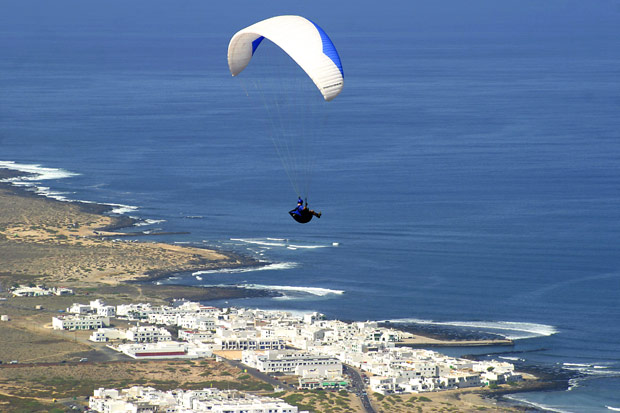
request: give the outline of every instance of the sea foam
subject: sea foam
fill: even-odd
[[[564,369],[581,373],[581,374],[589,376],[590,378],[603,377],[620,377],[620,371],[612,369],[612,366],[606,365],[603,363],[594,363],[590,364],[586,363],[574,363],[566,362],[562,364]],[[576,382],[582,379],[586,379],[583,377],[575,378]]]
[[[0,182],[5,182],[10,183],[15,186],[23,187],[39,195],[49,198],[61,201],[73,201],[66,197],[67,193],[54,191],[48,187],[40,185],[40,181],[47,180],[53,180],[67,178],[80,175],[79,174],[58,168],[52,168],[44,167],[38,164],[19,164],[12,161],[0,161],[0,168],[23,172],[30,175],[2,179]]]
[[[293,262],[282,262],[278,263],[272,263],[264,266],[256,267],[229,268],[218,269],[197,271],[192,273],[193,276],[206,274],[227,273],[241,273],[258,271],[273,270],[282,270],[291,269],[297,267],[299,263]]]
[[[486,332],[500,335],[508,339],[515,340],[532,338],[550,336],[557,333],[557,329],[553,326],[543,324],[524,322],[497,321],[493,322],[477,321],[453,321],[443,322],[411,318],[402,319],[388,320],[393,323],[399,323],[420,324],[444,326],[473,328]]]
[[[333,243],[329,245],[307,243],[303,243],[282,238],[273,238],[268,237],[264,238],[231,238],[230,241],[246,244],[255,245],[266,248],[274,248],[274,247],[290,249],[290,250],[303,249],[311,249],[328,248],[333,246]]]
[[[138,227],[142,226],[146,226],[158,224],[166,222],[166,220],[161,219],[155,220],[157,219],[144,219],[146,220],[142,220],[134,224],[134,226]]]
[[[38,164],[19,164],[13,161],[0,161],[0,168],[3,168],[31,174],[30,176],[24,176],[20,177],[3,179],[2,182],[30,182],[43,180],[61,179],[80,175],[78,173],[74,173],[60,168],[52,168],[44,167]]]
[[[270,285],[250,284],[243,284],[239,286],[241,287],[251,289],[274,290],[274,291],[289,292],[303,293],[304,294],[318,296],[325,296],[331,294],[340,295],[344,293],[344,290],[339,290],[323,288],[315,287],[287,286]]]
[[[72,172],[59,168],[54,168],[44,167],[39,164],[20,164],[13,161],[0,161],[0,168],[23,172],[30,175],[3,179],[0,182],[8,182],[15,186],[23,187],[39,195],[52,199],[65,202],[71,202],[92,203],[94,202],[75,199],[71,199],[65,196],[69,193],[55,191],[46,186],[41,186],[40,181],[49,180],[56,180],[78,176],[81,174]],[[110,212],[116,214],[124,214],[139,209],[136,206],[108,203],[101,204],[113,207]]]
[[[526,399],[521,395],[515,394],[511,394],[513,395],[508,395],[502,396],[508,399],[512,400],[532,406],[544,411],[549,411],[559,413],[573,413],[567,410],[563,410],[558,407],[533,402]]]

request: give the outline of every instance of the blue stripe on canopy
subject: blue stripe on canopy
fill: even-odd
[[[323,29],[315,23],[313,21],[309,20],[316,28],[320,34],[323,46],[323,52],[326,56],[330,58],[338,68],[342,76],[344,77],[343,69],[339,55],[333,43]]]
[[[261,36],[259,37],[253,41],[252,42],[252,55],[253,55],[255,51],[264,38],[264,36]]]

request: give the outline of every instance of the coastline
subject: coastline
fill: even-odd
[[[14,185],[9,182],[0,182],[0,206],[14,204],[22,216],[26,212],[38,212],[38,217],[28,216],[27,225],[13,220],[18,216],[7,209],[0,223],[0,246],[8,255],[12,252],[18,252],[18,261],[0,269],[0,284],[7,288],[7,282],[39,282],[73,287],[82,291],[96,291],[97,295],[115,296],[169,302],[175,299],[199,301],[257,297],[271,297],[280,295],[277,291],[249,289],[240,287],[199,287],[176,285],[154,285],[155,281],[166,278],[175,273],[213,269],[256,267],[266,265],[252,258],[229,252],[160,243],[120,242],[111,238],[141,235],[117,231],[135,225],[139,220],[123,215],[109,215],[113,208],[109,205],[75,201],[59,201]],[[452,332],[444,329],[429,331],[417,328],[407,329],[387,323],[391,327],[408,331],[416,335],[414,342],[403,345],[419,347],[478,346],[493,345],[512,345],[511,341],[496,337],[469,336],[455,337]],[[550,390],[560,388],[558,382],[547,376],[548,380],[539,378],[521,390],[513,388],[479,392],[480,398],[489,398],[508,405],[522,404],[502,396],[522,392]],[[121,267],[120,271],[94,271],[92,262],[101,266],[99,258],[111,253],[115,267]],[[62,271],[53,270],[69,266],[86,271],[85,277],[63,277]],[[156,264],[140,267],[124,262],[145,257]],[[16,178],[26,174],[0,168],[0,180],[9,177]],[[43,266],[27,265],[31,253],[44,261]],[[162,260],[161,254],[175,256],[178,260],[168,261]],[[83,256],[89,259],[77,264],[70,261],[74,259],[84,260]],[[94,251],[99,251],[103,254],[99,257]]]
[[[0,271],[0,280],[15,282],[28,282],[60,283],[66,286],[86,287],[124,284],[129,282],[147,284],[180,272],[233,268],[258,267],[265,264],[253,258],[235,253],[204,248],[173,245],[159,242],[117,242],[119,238],[141,235],[118,231],[135,225],[139,220],[123,215],[109,215],[114,206],[78,201],[60,201],[12,184],[4,179],[32,176],[32,174],[4,168],[0,169],[0,194],[0,203],[3,213],[0,217],[0,245],[3,250],[3,267]],[[208,287],[214,291],[228,291],[228,294],[214,295],[236,298],[278,295],[274,292],[252,290],[239,287],[230,288]],[[179,286],[184,292],[193,297],[213,295],[204,291],[208,288]],[[172,294],[173,298],[183,298],[176,294]]]

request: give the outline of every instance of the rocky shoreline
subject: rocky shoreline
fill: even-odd
[[[189,246],[181,246],[159,243],[138,243],[115,242],[112,238],[123,239],[136,236],[136,233],[117,231],[133,227],[140,220],[124,215],[109,214],[114,207],[110,205],[76,201],[62,201],[50,198],[24,187],[14,185],[8,179],[34,176],[28,173],[0,168],[0,205],[5,207],[0,226],[2,247],[10,258],[0,272],[4,279],[11,278],[18,281],[38,280],[68,284],[77,282],[80,278],[75,275],[59,276],[58,269],[74,267],[83,274],[89,283],[110,283],[110,274],[120,283],[140,283],[149,290],[148,284],[182,272],[234,268],[257,267],[266,264],[253,258],[232,252]],[[279,296],[276,292],[260,291],[238,287],[196,287],[174,286],[194,298],[218,296],[229,298],[268,296]],[[39,265],[32,265],[27,258],[41,256]],[[121,276],[113,275],[114,267],[120,267]],[[105,269],[99,261],[111,260]],[[171,298],[181,298],[180,293],[170,294]],[[91,275],[99,269],[101,276]],[[135,261],[141,261],[142,265],[133,265]],[[205,291],[212,288],[215,294]],[[83,264],[87,256],[89,261]]]

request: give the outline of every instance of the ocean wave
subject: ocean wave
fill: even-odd
[[[61,168],[56,168],[44,167],[39,164],[19,164],[13,161],[0,161],[0,168],[12,170],[27,173],[30,175],[18,177],[1,179],[0,182],[6,182],[16,186],[24,187],[29,190],[39,195],[60,201],[67,202],[93,203],[94,202],[75,199],[71,199],[65,196],[69,193],[51,190],[49,187],[40,185],[40,181],[49,180],[56,180],[78,176],[81,174],[68,171]],[[109,203],[101,203],[112,208],[110,212],[116,214],[124,214],[138,209],[138,207],[128,205]]]
[[[620,377],[620,371],[612,369],[615,366],[606,365],[603,363],[574,363],[566,362],[561,365],[564,369],[577,372],[587,376],[590,378],[609,377]],[[579,377],[574,379],[577,385],[579,380],[588,379],[585,377]]]
[[[2,179],[0,182],[10,183],[15,186],[22,187],[39,195],[52,199],[65,202],[69,202],[74,201],[64,196],[69,193],[55,191],[48,187],[40,185],[40,181],[49,180],[53,180],[67,178],[80,175],[60,168],[52,168],[44,167],[38,164],[19,164],[12,161],[0,161],[0,168],[23,172],[30,175]]]
[[[541,403],[537,403],[527,400],[524,396],[512,394],[513,395],[508,395],[502,396],[508,399],[529,405],[544,411],[549,411],[559,413],[572,413],[572,412],[558,408],[558,407],[547,405]]]
[[[19,164],[13,161],[0,161],[0,168],[3,168],[31,174],[32,175],[20,177],[3,179],[2,182],[29,182],[43,180],[61,179],[80,175],[80,174],[72,172],[59,168],[52,168],[44,167],[39,164]]]
[[[500,360],[501,359],[512,361],[523,361],[523,359],[516,357],[503,356],[499,356]]]
[[[109,203],[105,203],[102,205],[105,205],[113,207],[110,211],[112,213],[121,215],[135,211],[139,209],[139,207],[135,206],[121,204]]]
[[[567,391],[571,391],[578,387],[580,387],[580,380],[577,378],[570,378],[568,382],[568,386]]]
[[[278,263],[272,263],[264,266],[258,267],[227,268],[210,270],[203,270],[191,273],[195,276],[205,274],[228,273],[232,274],[237,273],[241,273],[258,271],[271,270],[285,270],[294,268],[298,266],[298,263],[294,262],[282,262]]]
[[[525,339],[550,336],[557,333],[557,329],[553,326],[543,324],[524,322],[497,321],[493,322],[489,321],[455,321],[443,322],[411,318],[388,320],[393,323],[423,324],[456,327],[461,327],[478,329],[485,332],[501,335],[507,339],[514,340]]]
[[[562,366],[573,367],[590,367],[591,365],[592,364],[576,363],[570,363],[566,362],[562,364],[564,365]]]
[[[287,239],[281,238],[272,238],[268,237],[266,238],[231,238],[230,241],[238,242],[245,244],[255,245],[267,248],[279,247],[288,249],[292,250],[301,249],[311,249],[328,248],[334,246],[334,243],[330,244],[330,245],[301,243],[297,241],[292,241]]]
[[[153,219],[146,219],[140,221],[133,225],[137,227],[153,225],[166,222],[166,220],[160,219],[159,220]]]
[[[309,295],[320,296],[325,296],[331,294],[340,295],[344,293],[344,290],[339,290],[316,287],[287,286],[270,285],[250,284],[243,284],[239,286],[241,287],[251,289],[256,289],[271,290],[283,292],[290,292],[301,293]]]
[[[620,407],[617,407],[607,406],[605,407],[609,410],[616,411],[620,411]]]

